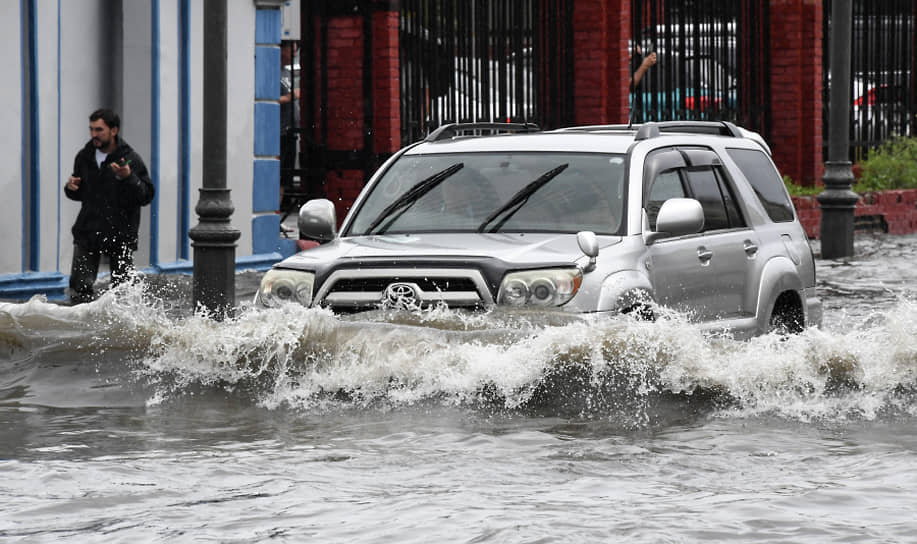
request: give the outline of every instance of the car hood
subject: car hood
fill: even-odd
[[[575,234],[491,233],[440,233],[436,234],[400,234],[364,236],[339,238],[328,243],[296,254],[279,263],[277,267],[313,270],[326,267],[339,260],[376,262],[389,259],[417,261],[495,259],[505,262],[510,265],[544,265],[567,264],[587,259],[579,248]],[[621,242],[620,236],[599,236],[599,247],[607,247]]]

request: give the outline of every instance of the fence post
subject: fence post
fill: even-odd
[[[628,118],[628,91],[630,76],[628,45],[631,35],[631,0],[597,0],[590,2],[575,2],[573,10],[573,47],[576,52],[574,70],[574,123],[581,124],[626,123]]]
[[[770,142],[775,160],[781,172],[789,176],[797,183],[811,187],[819,177],[822,169],[823,64],[822,53],[823,15],[823,0],[770,0],[769,8],[770,20],[771,117],[772,125]]]
[[[379,153],[389,153],[400,147],[399,13],[398,3],[390,0],[374,0],[365,2],[329,3],[319,17],[325,18],[321,23],[326,29],[326,50],[318,69],[324,71],[326,89],[317,94],[326,102],[319,107],[325,108],[315,127],[316,134],[323,134],[325,148],[322,153],[327,174],[325,181],[325,193],[335,204],[339,220],[348,212],[369,176],[378,165]]]

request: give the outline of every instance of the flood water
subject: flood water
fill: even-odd
[[[649,324],[622,318],[583,318],[539,313],[468,315],[439,311],[411,314],[372,313],[346,317],[296,307],[262,311],[247,305],[261,275],[253,272],[238,275],[239,313],[230,321],[214,322],[190,312],[190,279],[158,276],[84,306],[68,307],[42,302],[0,303],[0,542],[612,542],[912,542],[917,528],[917,280],[917,236],[857,235],[855,259],[818,262],[820,293],[826,308],[823,328],[786,339],[768,336],[742,342],[705,334],[678,315]]]

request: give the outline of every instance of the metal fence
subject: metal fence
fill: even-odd
[[[730,120],[767,135],[769,128],[769,15],[767,3],[753,0],[700,0],[676,2],[663,0],[632,0],[632,19],[631,68],[634,73],[643,58],[655,51],[657,60],[631,94],[632,119],[637,122],[674,119]]]
[[[572,31],[569,19],[572,12],[572,0],[474,0],[463,2],[448,0],[402,0],[400,16],[402,141],[406,144],[420,138],[444,123],[486,121],[532,122],[548,128],[567,124],[572,117]]]
[[[865,158],[870,150],[890,138],[917,135],[917,87],[915,83],[917,64],[917,3],[912,0],[853,0],[853,22],[851,48],[850,159],[855,161]],[[826,135],[829,106],[831,31],[831,0],[824,0],[824,57],[825,61],[824,100],[825,109],[824,118]]]

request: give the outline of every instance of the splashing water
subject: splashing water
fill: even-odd
[[[777,416],[797,420],[875,419],[889,413],[913,415],[917,412],[917,305],[907,300],[868,318],[861,327],[843,333],[814,329],[792,337],[769,335],[742,342],[706,333],[680,315],[663,315],[655,324],[613,316],[576,316],[547,312],[494,312],[471,314],[440,309],[410,313],[373,312],[340,318],[327,311],[291,305],[271,310],[243,307],[234,318],[218,323],[201,314],[180,316],[141,285],[115,289],[89,305],[60,307],[37,298],[25,304],[0,304],[0,354],[20,367],[16,380],[27,383],[20,370],[36,359],[83,364],[94,360],[95,373],[141,385],[148,405],[160,404],[202,388],[216,388],[242,395],[263,407],[321,411],[342,408],[387,408],[425,403],[503,410],[617,418],[632,426],[651,425],[667,406],[714,413],[717,417]]]

